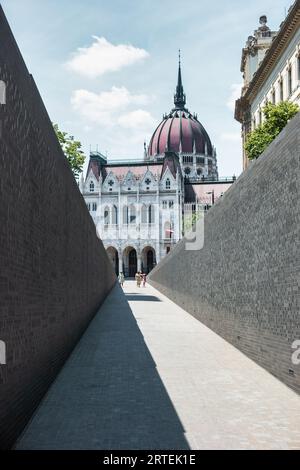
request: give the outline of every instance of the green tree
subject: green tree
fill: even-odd
[[[185,214],[183,226],[184,230],[185,235],[186,234],[191,231],[198,221],[203,217],[203,213],[199,212],[194,212],[187,214]]]
[[[263,113],[265,118],[264,122],[249,134],[246,139],[245,148],[246,153],[249,160],[257,159],[284,128],[290,120],[296,115],[299,110],[299,106],[288,101],[284,101],[276,105],[269,102],[263,109]]]
[[[72,171],[76,179],[82,171],[85,160],[85,156],[83,151],[81,150],[82,146],[81,142],[75,140],[73,136],[71,136],[67,133],[60,130],[57,124],[53,124],[54,129],[60,144],[65,155],[70,165]]]

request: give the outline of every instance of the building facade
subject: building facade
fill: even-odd
[[[248,39],[242,54],[241,70],[244,81],[241,96],[236,102],[235,117],[242,125],[243,148],[248,133],[263,122],[263,108],[269,102],[276,104],[282,101],[288,100],[294,103],[300,104],[300,0],[296,0],[290,8],[287,15],[278,32],[272,31],[267,25],[267,19],[265,15],[260,18],[260,27]],[[243,169],[247,167],[249,163],[244,149],[243,154]]]
[[[179,61],[178,79],[173,108],[169,114],[164,115],[163,119],[154,132],[148,147],[144,144],[144,157],[140,160],[108,161],[100,152],[91,152],[86,178],[82,175],[79,185],[100,237],[114,266],[116,273],[122,272],[128,277],[134,276],[137,271],[149,272],[172,248],[184,235],[186,219],[191,217],[197,211],[206,210],[217,201],[232,184],[233,179],[219,180],[218,174],[216,150],[213,146],[208,134],[196,116],[186,108],[186,97],[182,86],[181,66]]]

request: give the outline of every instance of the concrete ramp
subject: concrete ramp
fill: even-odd
[[[117,285],[106,300],[54,383],[16,446],[18,450],[45,449],[137,450],[234,449],[300,449],[300,398],[297,394],[154,288],[137,288],[134,281],[126,281],[123,293]]]

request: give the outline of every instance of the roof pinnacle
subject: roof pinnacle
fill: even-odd
[[[184,109],[186,102],[186,96],[184,93],[182,82],[181,69],[181,52],[179,48],[179,61],[178,74],[178,78],[175,96],[174,97],[174,103],[176,108],[179,109]]]

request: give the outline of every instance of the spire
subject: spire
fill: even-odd
[[[174,97],[174,103],[176,108],[180,109],[184,109],[186,102],[186,96],[184,93],[182,82],[181,71],[181,53],[179,49],[179,61],[178,76],[178,80],[176,89],[176,93]]]

